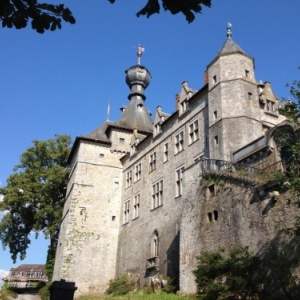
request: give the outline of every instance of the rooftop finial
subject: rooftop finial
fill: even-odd
[[[231,38],[232,34],[231,28],[232,26],[232,24],[228,22],[227,27],[227,38]]]
[[[140,60],[142,59],[140,59],[142,55],[143,52],[145,52],[145,48],[141,47],[143,46],[139,44],[138,47],[137,55],[138,57],[138,65],[140,65]]]

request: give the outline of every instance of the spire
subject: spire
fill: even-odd
[[[142,64],[141,63],[141,57],[143,52],[145,52],[145,48],[141,47],[143,46],[139,44],[138,46],[138,50],[136,54],[137,54],[138,58],[138,65]]]
[[[140,58],[145,49],[139,44],[137,54],[138,60],[138,64],[129,68],[129,69],[125,71],[126,75],[126,82],[130,90],[128,98],[130,101],[127,107],[123,112],[119,120],[115,122],[115,125],[121,127],[129,129],[135,129],[139,131],[146,132],[152,132],[153,129],[151,117],[149,112],[145,105],[145,101],[146,97],[144,92],[150,82],[151,78],[151,74],[145,67],[140,64]]]
[[[227,38],[230,39],[232,35],[232,31],[231,30],[232,24],[228,22],[227,25]]]

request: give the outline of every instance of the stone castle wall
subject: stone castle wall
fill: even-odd
[[[261,196],[258,191],[254,189],[252,185],[242,180],[223,177],[219,177],[217,180],[210,177],[202,178],[199,174],[199,166],[196,164],[185,171],[185,190],[188,192],[184,195],[180,232],[181,230],[180,247],[180,290],[184,293],[191,293],[196,292],[196,288],[195,279],[192,271],[196,268],[197,262],[196,256],[200,254],[201,250],[211,251],[215,251],[222,247],[229,249],[238,246],[248,246],[253,253],[263,254],[264,250],[271,246],[277,246],[277,233],[280,228],[287,228],[292,226],[299,209],[291,204],[292,195],[287,192],[281,195],[277,199],[268,196],[268,192],[277,188],[271,187],[265,189],[265,195]]]

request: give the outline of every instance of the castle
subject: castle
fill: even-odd
[[[191,89],[186,81],[182,83],[181,91],[176,95],[176,111],[172,114],[165,113],[159,105],[152,120],[146,105],[144,92],[151,80],[151,75],[145,66],[138,64],[126,70],[126,82],[130,89],[128,106],[122,108],[122,116],[116,121],[107,121],[88,135],[76,137],[69,159],[71,167],[57,250],[53,280],[75,281],[78,295],[105,291],[109,281],[127,271],[138,273],[142,285],[155,275],[162,274],[178,279],[177,284],[182,292],[192,293],[197,291],[192,272],[196,263],[195,257],[199,254],[201,249],[216,249],[221,245],[247,244],[254,249],[274,236],[274,224],[280,221],[267,214],[262,216],[260,203],[252,202],[255,193],[244,184],[240,186],[230,183],[230,188],[222,190],[213,184],[201,188],[202,170],[220,170],[227,164],[239,163],[262,169],[270,166],[283,167],[273,136],[274,127],[279,124],[286,127],[285,117],[279,114],[278,109],[280,102],[275,95],[269,82],[256,82],[254,70],[254,58],[247,54],[232,38],[229,27],[226,41],[213,60],[206,66],[204,85],[198,90]]]

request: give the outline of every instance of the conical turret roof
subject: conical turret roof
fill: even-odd
[[[249,56],[232,38],[228,38],[224,44],[221,49],[218,53],[217,56],[220,56],[233,53],[240,53]]]

